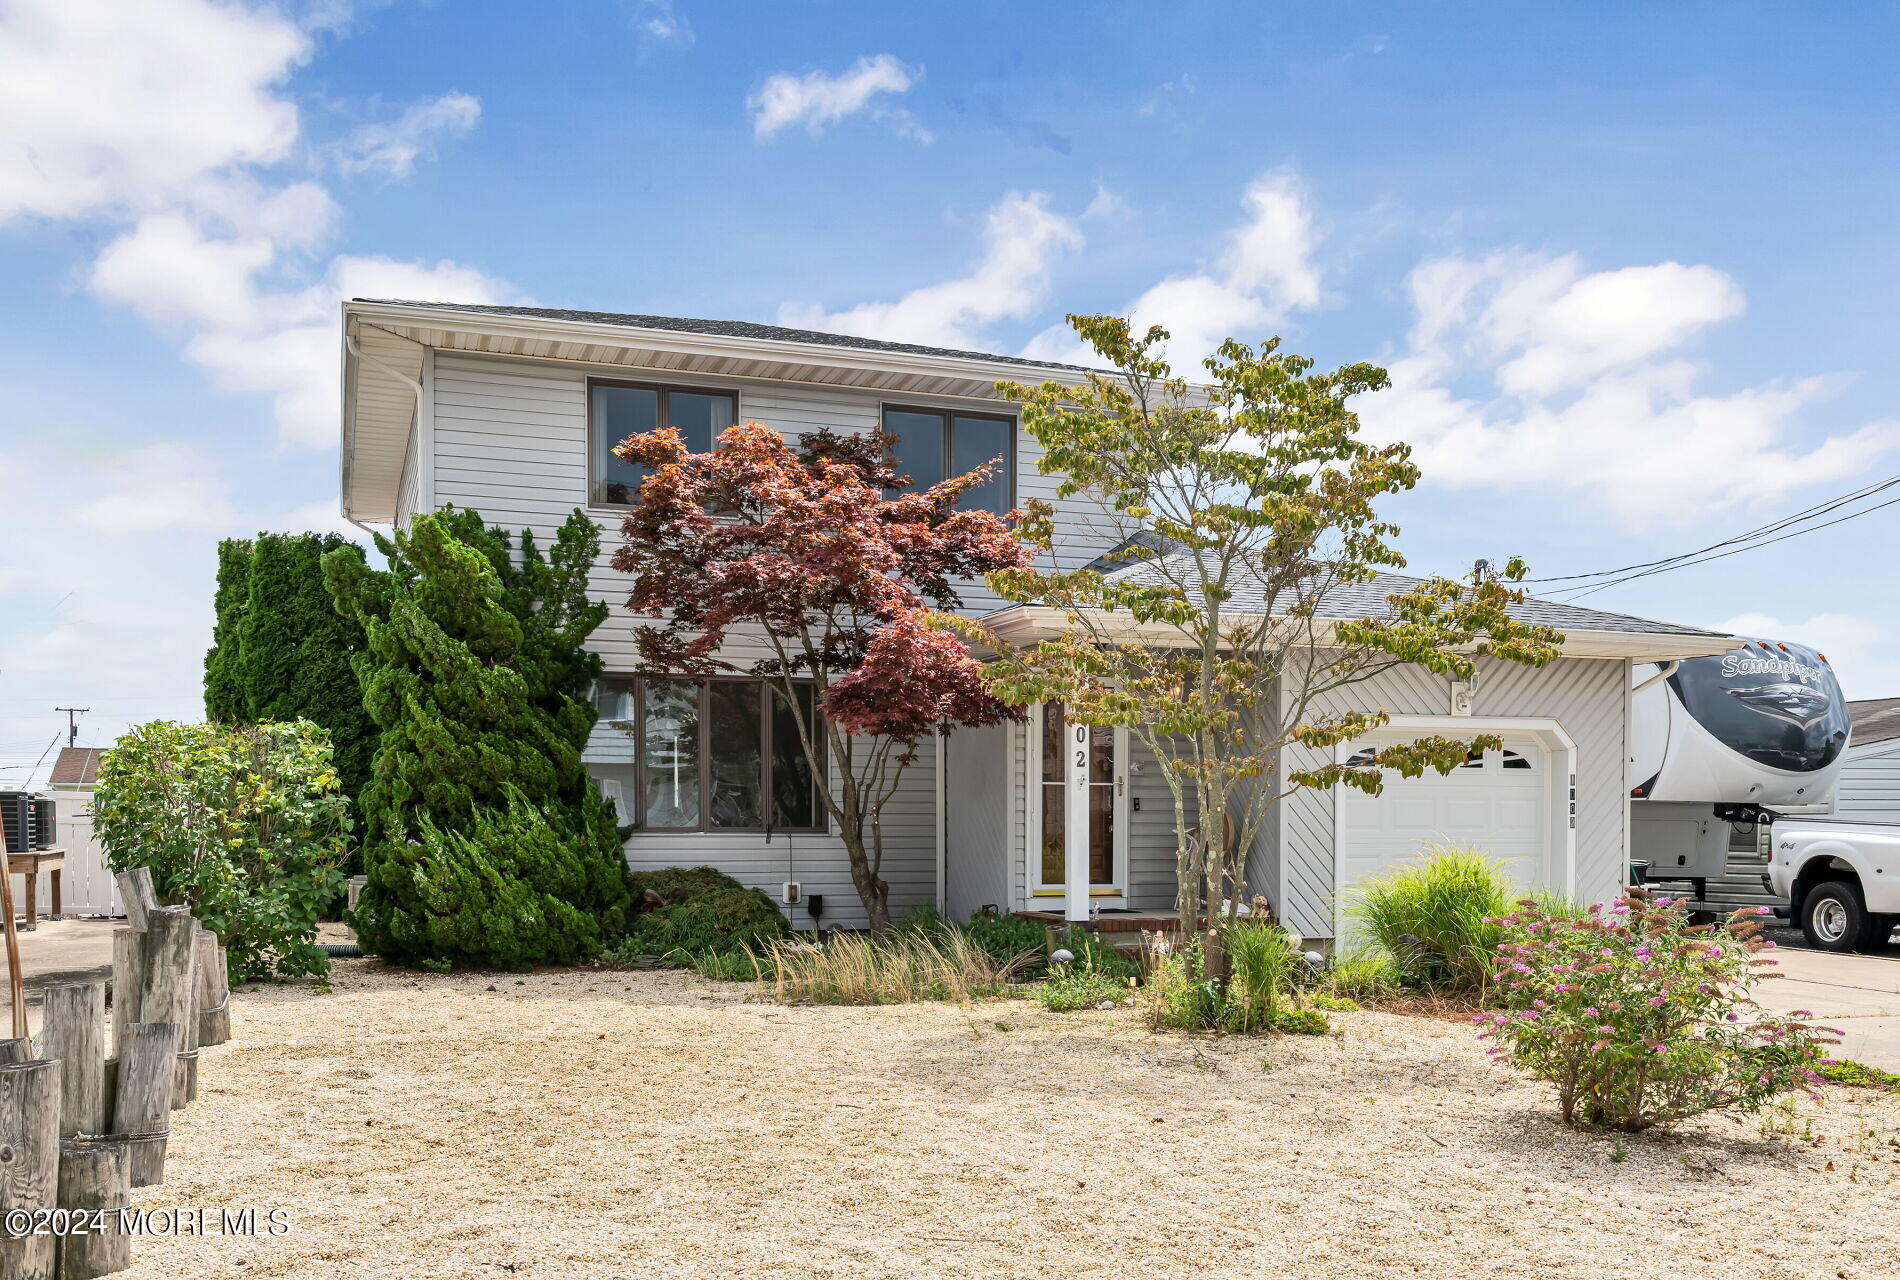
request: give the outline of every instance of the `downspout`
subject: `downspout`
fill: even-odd
[[[1680,660],[1671,660],[1662,666],[1655,674],[1636,685],[1630,691],[1631,697],[1664,680],[1676,673],[1680,666]]]

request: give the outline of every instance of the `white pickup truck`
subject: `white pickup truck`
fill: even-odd
[[[1787,900],[1793,918],[1814,948],[1840,952],[1863,950],[1883,944],[1900,920],[1900,823],[1783,817],[1772,825],[1770,860],[1763,880],[1770,893]]]

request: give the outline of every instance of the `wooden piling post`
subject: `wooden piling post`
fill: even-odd
[[[42,1029],[37,1041],[39,1059],[58,1059],[62,1066],[59,1137],[104,1134],[106,1127],[106,1101],[103,1089],[105,1049],[105,990],[103,982],[52,985],[44,990]]]
[[[173,1052],[181,1058],[174,1070],[174,1108],[184,1107],[191,1084],[183,1055],[194,1052],[195,1031],[189,1027],[193,1016],[192,963],[195,922],[185,907],[158,907],[147,910],[141,1007],[141,1021],[171,1023],[178,1038]]]
[[[25,1039],[5,1038],[0,1040],[0,1064],[28,1062],[32,1060],[31,1043]]]
[[[115,874],[115,881],[130,924],[133,929],[142,931],[147,928],[147,916],[158,904],[150,869],[141,865]]]
[[[56,1207],[58,1180],[61,1064],[54,1059],[0,1065],[0,1275],[10,1280],[55,1280],[57,1260],[56,1237],[51,1234],[12,1235],[5,1224],[16,1210],[31,1214]]]
[[[132,1187],[162,1184],[176,1064],[177,1027],[173,1024],[145,1022],[120,1027],[117,1084],[111,1128],[112,1134],[128,1140]]]
[[[114,1028],[145,1020],[141,1017],[145,937],[145,931],[128,927],[113,930],[113,972],[111,1001]]]
[[[225,1043],[230,1036],[228,969],[224,948],[219,943],[215,934],[207,930],[199,932],[197,944],[197,986],[199,1001],[199,1045],[215,1045]]]
[[[89,1137],[61,1142],[58,1181],[58,1207],[79,1213],[100,1213],[104,1229],[65,1234],[59,1241],[59,1280],[92,1280],[130,1267],[130,1238],[121,1228],[118,1212],[131,1206],[130,1144],[123,1137]]]

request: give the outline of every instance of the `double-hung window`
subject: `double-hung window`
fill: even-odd
[[[1014,445],[1015,421],[1012,417],[940,410],[887,406],[883,412],[883,431],[892,439],[891,449],[897,472],[912,477],[912,491],[918,491],[992,463],[995,468],[987,482],[960,495],[957,508],[1005,514],[1014,506]]]
[[[731,679],[696,680],[650,676],[634,678],[604,677],[597,686],[596,703],[607,734],[596,733],[589,770],[616,805],[620,820],[654,831],[818,831],[824,827],[816,779],[803,750],[798,728],[801,717],[809,733],[818,731],[813,685],[795,685],[796,711],[773,685],[759,680]]]
[[[629,506],[637,500],[637,491],[651,469],[621,459],[612,451],[627,438],[667,425],[679,430],[689,452],[710,452],[720,433],[738,422],[738,393],[724,390],[593,380],[588,386],[588,423],[590,466],[590,499],[594,506]]]

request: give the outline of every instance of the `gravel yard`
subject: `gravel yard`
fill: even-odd
[[[785,1008],[748,998],[748,989],[672,973],[554,972],[529,976],[417,975],[344,960],[329,995],[289,986],[237,995],[232,1043],[203,1051],[201,1101],[176,1117],[167,1185],[138,1194],[139,1206],[289,1209],[285,1236],[140,1239],[130,1277],[582,1278],[839,1277],[1429,1276],[1662,1277],[1729,1272],[1763,1277],[1882,1278],[1900,1274],[1900,1101],[1836,1087],[1789,1118],[1696,1122],[1672,1138],[1597,1139],[1563,1131],[1546,1094],[1489,1065],[1465,1026],[1377,1013],[1335,1015],[1344,1035],[1313,1040],[1152,1036],[1129,1010],[1052,1016],[1021,1000],[969,1007]]]

